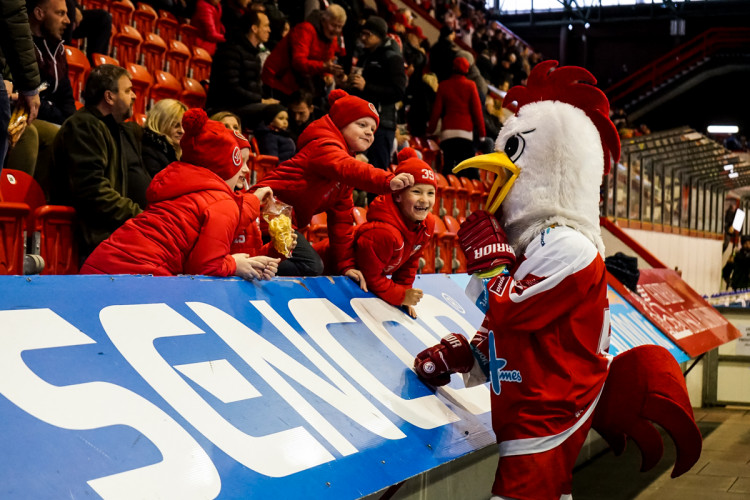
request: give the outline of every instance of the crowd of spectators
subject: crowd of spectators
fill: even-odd
[[[197,29],[195,44],[213,55],[205,111],[229,130],[253,137],[259,151],[295,168],[311,161],[310,144],[326,149],[305,131],[313,125],[335,139],[339,161],[354,169],[349,173],[318,166],[326,182],[350,198],[353,187],[368,191],[370,203],[378,194],[408,187],[415,179],[392,182],[396,153],[410,144],[410,138],[433,137],[444,151],[444,174],[463,159],[474,155],[487,135],[495,136],[503,121],[502,97],[509,86],[522,83],[538,56],[488,18],[481,2],[420,1],[421,14],[433,15],[443,24],[435,44],[431,44],[411,12],[388,1],[358,0],[145,0],[155,8],[168,10]],[[131,120],[135,95],[130,74],[123,67],[107,64],[93,65],[82,94],[83,105],[77,111],[63,45],[85,36],[87,54],[106,53],[113,23],[107,11],[84,8],[70,0],[15,0],[3,3],[4,15],[15,24],[1,42],[7,58],[0,112],[19,105],[31,112],[4,165],[34,175],[51,202],[75,207],[77,215],[77,236],[81,261],[126,222],[149,208],[149,186],[168,166],[182,162],[183,117],[188,107],[174,98],[152,102],[143,127]],[[341,259],[340,241],[350,241],[351,233],[335,229],[333,272],[351,272],[350,259]],[[296,188],[285,176],[271,175],[264,181],[283,197]],[[332,111],[330,102],[356,103],[357,116]],[[350,214],[337,205],[331,227],[346,227]],[[308,223],[312,212],[299,219],[300,207],[296,207],[297,223]],[[324,263],[317,262],[312,273],[319,274]],[[317,207],[322,204],[306,198],[305,204]],[[300,252],[311,250],[300,239]],[[377,118],[374,126],[365,121],[368,116]],[[364,141],[368,148],[351,149]],[[324,194],[309,192],[308,198]]]

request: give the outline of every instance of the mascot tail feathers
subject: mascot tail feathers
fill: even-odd
[[[594,414],[593,427],[608,443],[617,456],[625,450],[628,437],[632,438],[641,451],[642,461],[641,471],[647,471],[658,463],[663,453],[663,443],[660,435],[653,422],[664,428],[674,441],[676,449],[676,460],[671,476],[677,477],[688,471],[698,460],[702,447],[702,436],[695,422],[684,379],[678,364],[666,349],[651,344],[633,348],[615,357],[611,365],[603,392]]]

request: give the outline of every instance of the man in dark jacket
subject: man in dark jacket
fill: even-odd
[[[750,288],[750,236],[742,236],[741,241],[741,247],[733,258],[733,268],[731,278],[731,285],[734,290],[738,290]]]
[[[38,112],[40,102],[37,89],[40,83],[38,68],[35,60],[33,44],[24,0],[3,0],[0,4],[0,50],[4,56],[0,61],[0,171],[2,169],[8,144],[8,126],[10,119],[10,101],[6,85],[2,77],[2,71],[7,63],[14,78],[15,89],[19,94],[19,98],[24,100],[29,112],[28,123],[34,120]]]
[[[364,51],[358,62],[361,73],[355,68],[348,80],[351,93],[374,104],[379,114],[380,122],[372,145],[365,154],[372,165],[386,170],[390,165],[396,126],[396,103],[404,99],[407,80],[404,65],[404,60],[395,41],[387,37],[387,23],[379,16],[370,16],[362,27],[360,38]]]
[[[254,129],[259,124],[262,117],[262,110],[269,104],[276,104],[278,100],[262,98],[261,65],[258,45],[267,41],[270,33],[270,24],[267,16],[261,12],[250,10],[241,18],[241,31],[225,42],[219,44],[213,58],[211,76],[206,106],[210,114],[222,111],[229,111],[240,116],[244,128]]]
[[[142,208],[128,196],[129,176],[137,174],[137,169],[143,169],[141,145],[142,128],[134,123],[123,123],[132,115],[135,96],[129,74],[121,67],[105,64],[93,69],[87,79],[84,95],[86,105],[63,123],[54,143],[53,203],[72,205],[77,211],[77,232],[81,262],[102,241],[127,220],[141,212]]]
[[[29,19],[41,81],[47,83],[48,88],[40,93],[41,103],[38,118],[51,123],[60,124],[75,112],[75,103],[72,89],[68,75],[68,67],[62,37],[65,30],[70,23],[65,0],[27,0]]]

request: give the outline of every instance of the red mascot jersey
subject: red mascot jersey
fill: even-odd
[[[609,316],[606,279],[604,262],[592,242],[580,233],[568,227],[550,227],[528,245],[526,252],[512,275],[498,276],[488,283],[489,308],[480,332],[488,332],[493,427],[499,444],[501,457],[545,452],[558,446],[583,425],[590,425],[590,417],[606,378],[610,357],[606,354],[609,344]]]

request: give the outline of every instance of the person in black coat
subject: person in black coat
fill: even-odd
[[[261,154],[279,157],[279,163],[288,160],[295,154],[296,150],[295,142],[290,136],[287,130],[289,121],[287,109],[279,104],[268,106],[264,112],[264,117],[263,122],[255,131],[254,135],[257,141],[259,150]]]

